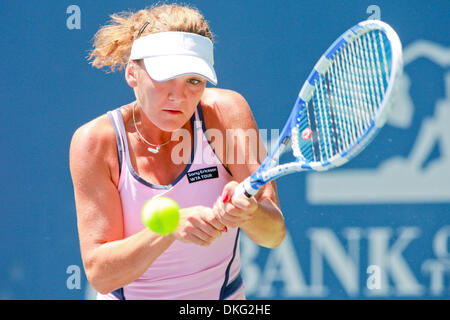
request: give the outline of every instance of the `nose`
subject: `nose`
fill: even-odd
[[[182,101],[185,99],[186,95],[186,85],[184,80],[180,78],[177,78],[169,80],[169,86],[168,99],[171,101]]]

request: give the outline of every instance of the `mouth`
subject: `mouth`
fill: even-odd
[[[173,115],[176,115],[181,114],[183,113],[179,110],[169,109],[163,109],[163,112]]]

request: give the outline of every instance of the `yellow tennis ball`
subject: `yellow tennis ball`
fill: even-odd
[[[154,232],[161,235],[166,235],[172,233],[177,228],[179,221],[179,205],[173,199],[166,197],[160,197],[152,198],[143,205],[141,212],[141,216],[143,224]]]

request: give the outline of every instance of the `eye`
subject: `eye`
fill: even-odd
[[[199,78],[191,78],[187,81],[191,84],[194,85],[198,85],[202,84],[204,80]]]

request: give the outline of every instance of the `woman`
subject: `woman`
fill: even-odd
[[[102,27],[95,36],[94,48],[90,56],[94,67],[125,68],[125,80],[134,91],[137,100],[90,121],[75,131],[70,148],[70,165],[74,188],[81,253],[86,275],[91,284],[99,293],[98,299],[245,299],[240,270],[238,238],[240,229],[251,239],[262,246],[277,247],[285,236],[285,226],[276,195],[275,184],[267,184],[254,198],[248,199],[244,196],[232,201],[230,196],[237,184],[259,167],[257,162],[241,164],[227,156],[249,151],[249,146],[237,139],[215,139],[216,154],[206,134],[212,130],[226,138],[227,130],[240,129],[239,133],[257,129],[249,107],[243,97],[232,91],[206,88],[206,81],[216,84],[217,80],[213,67],[213,49],[211,32],[204,18],[196,9],[175,5],[163,5],[131,13],[114,14],[110,25]],[[172,198],[180,204],[180,224],[174,233],[166,236],[157,235],[143,226],[140,216],[141,207],[148,199],[161,194]],[[179,132],[184,132],[182,143],[173,137]]]

